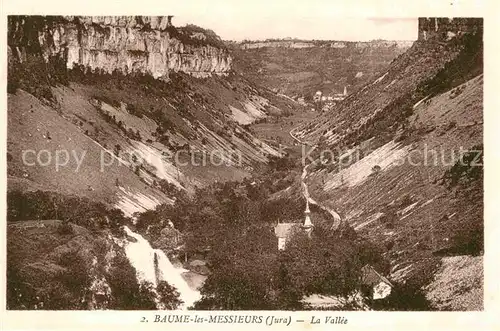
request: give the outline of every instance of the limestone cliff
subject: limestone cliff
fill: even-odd
[[[297,49],[318,47],[325,48],[344,48],[348,47],[353,49],[360,48],[388,48],[392,47],[406,49],[410,47],[414,42],[410,40],[396,40],[394,41],[378,40],[363,42],[335,41],[322,41],[324,40],[316,41],[284,40],[268,40],[266,41],[244,41],[240,43],[235,43],[235,47],[239,48],[243,50],[265,48],[286,48]]]
[[[482,18],[435,18],[421,17],[418,21],[418,41],[428,41],[432,40],[437,41],[447,41],[455,36],[476,31],[482,28],[483,23]]]
[[[231,69],[232,59],[226,48],[217,43],[212,42],[201,32],[192,33],[187,29],[174,28],[171,23],[171,16],[56,16],[49,17],[31,16],[11,16],[8,21],[9,27],[8,44],[12,51],[21,61],[26,58],[26,53],[40,52],[46,60],[53,58],[64,60],[68,69],[77,64],[93,69],[100,69],[110,73],[114,71],[147,73],[157,78],[168,78],[168,73],[182,71],[198,77],[214,74],[227,74]]]

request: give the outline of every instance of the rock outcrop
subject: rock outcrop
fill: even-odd
[[[432,40],[437,41],[446,41],[457,35],[474,32],[482,28],[483,22],[482,18],[435,18],[421,17],[418,21],[418,41],[428,41]]]
[[[354,49],[359,48],[388,48],[393,47],[407,49],[413,44],[413,40],[397,40],[393,41],[379,40],[363,42],[326,41],[311,41],[277,40],[275,41],[245,41],[236,44],[237,47],[244,50],[250,49],[269,48],[289,48],[296,49],[317,47],[328,48],[344,48],[349,47]]]
[[[203,34],[198,31],[191,33],[187,30],[175,28],[171,23],[171,16],[54,16],[50,17],[32,16],[11,16],[8,21],[9,27],[8,44],[13,54],[22,61],[31,52],[41,52],[46,61],[52,58],[64,61],[68,69],[78,64],[93,70],[101,70],[110,73],[116,70],[125,73],[136,72],[150,74],[156,78],[168,78],[169,72],[185,72],[197,77],[204,77],[213,74],[227,74],[231,69],[232,59],[226,48],[211,44]]]

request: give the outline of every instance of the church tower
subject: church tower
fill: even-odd
[[[311,222],[310,215],[309,201],[306,202],[305,218],[304,222],[302,226],[302,227],[308,235],[310,235],[314,227],[313,223]]]

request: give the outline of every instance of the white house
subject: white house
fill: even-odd
[[[278,250],[284,250],[286,246],[286,244],[289,239],[295,231],[298,231],[300,224],[301,223],[278,223],[275,227],[275,234],[278,239]]]
[[[303,223],[279,223],[274,227],[276,237],[278,238],[278,250],[284,250],[288,241],[293,234],[300,230],[301,230],[310,235],[313,230],[314,226],[311,220],[310,215],[309,202],[307,201],[306,203],[305,218]]]
[[[313,97],[313,101],[316,102],[321,101],[322,99],[322,93],[321,91],[317,91]]]
[[[383,299],[390,295],[393,287],[392,283],[386,278],[380,274],[371,266],[367,264],[362,269],[362,284],[370,288],[370,294],[373,300]]]

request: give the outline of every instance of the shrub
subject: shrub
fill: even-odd
[[[160,281],[157,286],[157,291],[159,299],[160,304],[162,305],[164,309],[171,310],[179,309],[178,308],[184,301],[180,300],[178,291],[166,281]]]
[[[116,144],[114,148],[114,152],[115,156],[117,156],[118,157],[120,153],[121,149],[121,146],[118,144]]]
[[[63,221],[57,228],[57,232],[62,235],[70,235],[74,233],[72,225],[68,222],[67,221]]]
[[[58,193],[39,191],[30,192],[12,191],[7,193],[7,219],[10,221],[64,219],[66,223],[70,221],[75,224],[91,229],[115,229],[121,225],[129,223],[129,219],[124,216],[123,212],[117,209],[110,209],[102,203],[93,201],[86,198],[74,196],[66,196]]]
[[[452,166],[452,168],[446,171],[443,177],[444,183],[450,188],[451,188],[457,185],[461,182],[469,182],[478,180],[482,180],[483,174],[483,145],[481,144],[473,147],[468,151],[461,155],[459,160]]]
[[[131,103],[128,103],[126,107],[127,111],[132,115],[136,116],[140,118],[143,118],[144,116],[144,111],[140,109],[140,108],[135,105]]]
[[[395,225],[395,223],[398,219],[398,217],[394,207],[390,206],[388,206],[383,210],[383,214],[379,219],[379,221],[383,224],[389,229],[393,229]]]
[[[370,305],[374,310],[405,311],[427,311],[432,310],[430,303],[427,299],[423,290],[418,285],[409,283],[410,284],[396,284],[393,288],[390,295],[386,298],[381,300],[374,300]]]
[[[375,174],[379,173],[381,171],[381,167],[378,165],[374,165],[372,168],[372,173]]]

